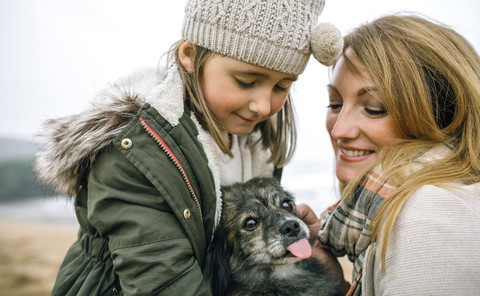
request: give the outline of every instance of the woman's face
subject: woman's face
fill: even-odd
[[[401,139],[400,133],[395,126],[393,120],[386,112],[376,86],[370,74],[351,48],[346,48],[346,55],[359,71],[361,76],[357,75],[348,68],[343,57],[339,59],[333,70],[328,88],[329,96],[329,106],[326,122],[326,126],[331,138],[332,145],[334,149],[336,166],[336,175],[340,182],[347,183],[353,180],[364,170],[375,163],[390,147],[399,143]]]

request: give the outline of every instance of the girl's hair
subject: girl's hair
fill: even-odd
[[[384,107],[405,140],[400,144],[391,148],[377,164],[381,166],[386,178],[394,181],[399,187],[383,202],[374,219],[372,241],[379,240],[383,262],[385,262],[387,243],[396,219],[409,196],[420,187],[428,184],[442,186],[451,181],[458,181],[468,184],[480,182],[480,57],[467,40],[450,28],[446,26],[420,16],[399,14],[380,18],[359,27],[344,37],[344,58],[355,73],[359,73],[345,55],[345,48],[351,47],[370,73],[378,88]],[[420,155],[437,144],[443,144],[451,148],[451,153],[443,158],[427,164],[413,174],[405,174]],[[348,203],[346,196],[352,197],[362,177],[358,176],[356,180],[342,188],[342,195]]]
[[[168,54],[168,61],[177,63],[184,85],[184,99],[189,108],[194,112],[203,129],[210,133],[222,151],[232,157],[234,157],[230,149],[229,140],[223,136],[222,129],[213,113],[209,108],[204,98],[201,83],[203,70],[205,63],[217,53],[200,46],[196,46],[195,54],[194,67],[192,73],[188,73],[180,61],[179,56],[179,48],[182,40],[173,45]],[[267,120],[257,124],[252,132],[260,131],[262,144],[265,149],[271,149],[272,155],[267,161],[274,164],[279,168],[284,166],[293,156],[296,145],[296,129],[293,105],[290,94],[288,94],[287,99],[283,107],[278,113]]]

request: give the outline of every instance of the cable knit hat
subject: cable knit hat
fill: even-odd
[[[278,71],[293,74],[300,74],[305,68],[311,53],[324,65],[331,65],[336,61],[343,47],[343,41],[339,30],[331,24],[323,24],[316,26],[318,17],[325,6],[325,0],[188,0],[185,9],[185,17],[182,30],[182,38],[194,44],[201,46],[218,53],[246,62]]]

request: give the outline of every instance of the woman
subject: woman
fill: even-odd
[[[354,264],[353,284],[350,293],[357,295],[475,295],[480,289],[480,167],[480,57],[466,40],[452,29],[422,17],[410,15],[395,15],[382,17],[359,27],[344,37],[344,49],[341,57],[332,68],[328,89],[330,102],[326,123],[335,153],[336,175],[340,182],[342,199],[338,205],[322,215],[323,223],[319,236],[320,242],[338,256],[347,255]]]

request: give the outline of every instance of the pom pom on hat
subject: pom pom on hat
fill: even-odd
[[[338,28],[333,25],[329,23],[321,23],[314,28],[311,38],[310,44],[312,52],[315,58],[321,63],[326,66],[333,65],[337,60],[341,53],[343,49],[343,39],[341,33]]]

